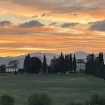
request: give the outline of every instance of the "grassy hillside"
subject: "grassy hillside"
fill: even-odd
[[[15,97],[16,101],[16,105],[26,105],[25,103],[29,95],[35,92],[36,91],[45,92],[49,94],[49,95],[53,100],[53,104],[58,105],[64,105],[70,100],[74,100],[83,102],[89,98],[92,94],[97,93],[101,95],[105,95],[105,81],[101,80],[100,80],[97,78],[89,76],[77,74],[78,75],[73,74],[69,75],[61,75],[57,74],[45,75],[26,75],[28,74],[22,75],[4,74],[0,74],[0,96],[6,93],[9,94],[10,94]]]

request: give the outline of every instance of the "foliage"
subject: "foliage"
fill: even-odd
[[[99,53],[98,57],[94,57],[96,56],[93,54],[88,55],[87,58],[86,66],[85,73],[88,74],[93,75],[97,77],[105,79],[105,68],[104,64],[103,53]]]
[[[0,73],[5,73],[6,71],[6,65],[1,65],[0,68]]]
[[[60,68],[59,58],[58,60],[55,56],[51,61],[50,66],[50,71],[51,73],[55,73],[60,72],[59,68]]]
[[[0,101],[0,105],[14,105],[15,101],[13,97],[9,95],[6,94],[2,96]]]
[[[15,71],[14,74],[17,75],[18,73],[19,72]]]
[[[89,99],[91,100],[85,102],[87,103],[84,104],[89,105],[105,105],[105,98],[102,97],[102,96],[95,94]]]
[[[47,94],[43,93],[40,93],[36,92],[35,94],[31,95],[28,99],[28,105],[51,105],[51,103],[52,103],[50,98]]]
[[[29,53],[28,56],[27,55],[24,61],[24,69],[26,73],[30,73],[34,74],[34,73],[38,74],[41,68],[42,64],[41,60],[37,57],[30,57]]]
[[[74,53],[74,57],[72,61],[72,54],[68,55],[65,55],[65,58],[62,52],[61,54],[58,58],[54,57],[51,61],[50,63],[51,69],[52,72],[55,73],[60,72],[61,73],[65,73],[69,71],[72,72],[74,70],[75,73],[76,71],[76,58]]]
[[[18,69],[18,71],[20,74],[24,74],[24,69]]]
[[[94,54],[89,54],[91,55],[88,55],[86,59],[87,59],[86,66],[85,73],[93,75],[97,72],[95,71],[96,69],[95,56]]]

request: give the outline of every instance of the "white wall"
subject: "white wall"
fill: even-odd
[[[13,72],[18,71],[18,68],[14,69],[16,68],[6,68],[6,72]]]
[[[80,71],[80,69],[85,70],[85,63],[77,63],[77,71]]]

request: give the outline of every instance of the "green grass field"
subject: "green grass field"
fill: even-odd
[[[52,99],[53,101],[53,105],[65,105],[68,101],[73,100],[81,102],[83,102],[88,99],[89,99],[90,96],[95,93],[102,95],[105,95],[105,81],[99,79],[94,77],[81,74],[74,74],[66,75],[66,74],[61,75],[57,74],[41,75],[30,75],[26,74],[22,75],[4,74],[0,74],[0,96],[6,93],[9,94],[11,94],[16,100],[16,105],[26,105],[26,103],[25,103],[29,95],[30,95],[36,91],[43,92],[47,93]]]

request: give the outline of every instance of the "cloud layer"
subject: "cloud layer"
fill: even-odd
[[[105,51],[105,43],[104,45],[105,39],[105,0],[0,0],[0,55],[4,56],[13,55],[17,55],[38,51],[47,52],[51,52],[60,53],[61,51],[65,53],[68,53],[76,51],[81,50],[89,52],[94,52]]]

